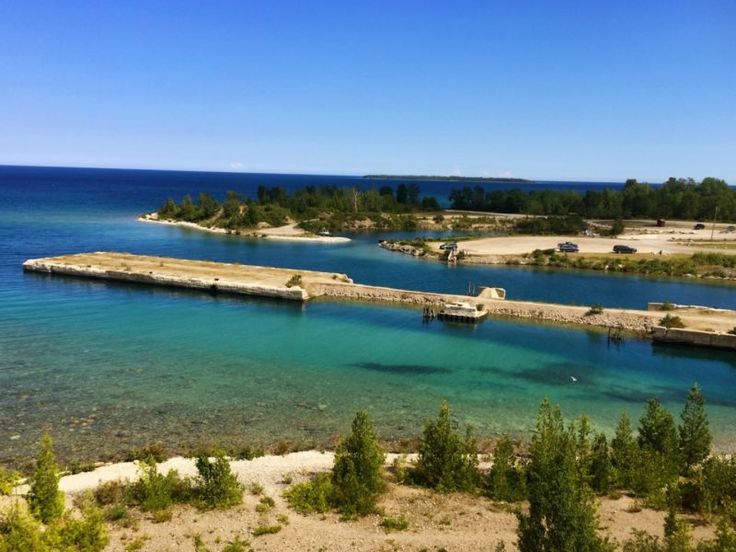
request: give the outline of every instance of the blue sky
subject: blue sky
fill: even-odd
[[[23,164],[353,174],[367,173],[505,175],[543,179],[620,180],[630,177],[658,181],[670,176],[719,176],[736,184],[736,1],[660,1],[375,1],[124,1],[62,1],[7,0],[0,2],[0,164]]]

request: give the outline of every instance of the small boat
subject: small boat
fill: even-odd
[[[437,315],[437,318],[445,320],[465,322],[478,322],[487,316],[487,311],[478,309],[477,307],[470,303],[464,302],[457,302],[455,303],[445,303]]]
[[[326,237],[331,236],[331,234],[328,229],[323,228],[318,232],[316,233],[320,236],[322,236]]]

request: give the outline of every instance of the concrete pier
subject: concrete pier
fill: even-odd
[[[531,321],[615,329],[633,332],[655,339],[736,350],[736,337],[728,333],[736,324],[736,311],[717,309],[682,309],[677,312],[686,326],[685,331],[663,333],[658,327],[665,312],[650,310],[616,309],[604,308],[602,312],[593,312],[587,307],[523,301],[504,300],[500,289],[493,293],[485,292],[476,297],[409,290],[357,284],[345,274],[148,256],[109,252],[97,252],[28,260],[22,266],[28,271],[174,287],[303,301],[321,297],[334,300],[407,304],[420,308],[446,303],[467,302],[493,317],[524,319]]]

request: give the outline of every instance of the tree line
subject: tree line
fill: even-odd
[[[520,189],[488,190],[480,186],[453,189],[448,197],[453,209],[536,215],[549,215],[562,216],[575,215],[587,218],[623,219],[630,218],[666,218],[692,220],[713,220],[715,216],[722,221],[736,221],[736,189],[729,186],[724,180],[708,177],[699,182],[687,178],[669,178],[663,185],[655,186],[632,179],[627,180],[622,189],[588,190],[584,193],[568,190],[538,190],[524,191]]]
[[[415,183],[399,184],[395,191],[390,185],[361,191],[356,188],[329,186],[310,186],[291,192],[282,187],[259,186],[255,199],[232,191],[227,192],[225,200],[220,202],[207,193],[200,193],[196,200],[187,194],[179,204],[170,197],[159,210],[158,215],[163,218],[193,222],[208,222],[227,229],[252,228],[263,222],[273,226],[280,226],[292,221],[302,222],[323,219],[325,225],[329,227],[330,217],[344,215],[356,218],[368,218],[377,214],[399,214],[440,209],[435,197],[421,197],[421,190]]]

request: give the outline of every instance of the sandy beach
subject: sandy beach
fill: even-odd
[[[158,214],[154,212],[138,217],[138,221],[143,222],[176,226],[207,232],[219,234],[234,235],[238,235],[250,238],[289,241],[333,244],[338,243],[346,243],[350,241],[350,238],[339,236],[321,236],[309,233],[301,229],[294,223],[278,227],[268,228],[261,228],[244,232],[231,230],[214,226],[205,226],[192,222],[159,219]]]

